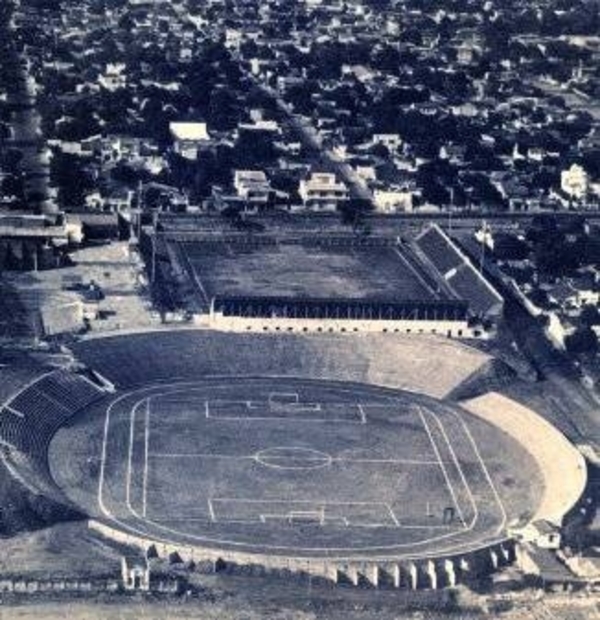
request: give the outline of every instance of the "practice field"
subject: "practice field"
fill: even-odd
[[[320,299],[373,299],[391,301],[430,301],[440,297],[426,281],[422,273],[407,258],[400,247],[380,246],[313,246],[284,243],[252,247],[226,243],[212,244],[191,241],[177,243],[180,258],[189,273],[205,303],[216,296],[258,297],[263,296],[297,299],[315,298]]]
[[[302,557],[358,558],[438,555],[463,550],[502,538],[507,519],[503,499],[504,489],[498,488],[464,419],[471,416],[449,405],[427,397],[363,385],[295,379],[245,378],[208,378],[203,381],[154,385],[121,394],[101,411],[91,411],[71,428],[62,429],[50,448],[52,475],[68,496],[92,515],[126,531],[158,540],[209,548]],[[511,469],[511,486],[520,485]],[[507,437],[499,437],[499,447]]]

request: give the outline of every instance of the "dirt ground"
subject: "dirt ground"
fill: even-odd
[[[98,304],[98,310],[104,315],[101,320],[92,321],[92,331],[107,332],[131,328],[140,328],[160,325],[160,320],[151,310],[149,298],[145,296],[140,280],[143,269],[139,256],[131,251],[127,242],[114,242],[110,244],[100,244],[83,247],[77,250],[70,255],[74,265],[60,269],[38,272],[13,272],[5,275],[6,280],[16,292],[18,303],[33,317],[43,307],[60,307],[68,304],[79,298],[78,293],[72,290],[73,283],[87,285],[92,281],[100,286],[105,296]]]
[[[0,574],[4,576],[15,576],[26,575],[29,579],[60,578],[81,578],[117,574],[120,566],[120,555],[117,549],[106,544],[89,532],[86,520],[59,524],[52,527],[32,532],[28,532],[0,541]],[[0,607],[0,619],[3,620],[2,607]]]
[[[228,589],[219,591],[216,600],[177,599],[165,600],[146,598],[142,596],[116,597],[111,600],[81,601],[29,601],[25,603],[3,601],[0,611],[1,620],[28,620],[32,619],[59,620],[176,620],[182,619],[221,620],[546,620],[550,619],[573,620],[598,620],[600,616],[599,597],[590,596],[574,599],[564,595],[553,597],[548,595],[541,597],[534,593],[514,604],[480,598],[475,606],[468,605],[465,609],[446,610],[433,607],[418,609],[407,607],[404,592],[341,591],[336,589],[322,596],[308,591],[298,592],[297,588],[283,589],[273,583],[265,582],[263,585],[232,583]],[[229,588],[235,588],[235,595]]]

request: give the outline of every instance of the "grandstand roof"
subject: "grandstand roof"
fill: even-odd
[[[304,298],[300,300],[294,300],[284,297],[260,296],[227,296],[215,298],[214,309],[226,315],[234,315],[266,317],[307,318],[323,318],[371,320],[465,320],[467,315],[467,303],[460,300],[402,301],[391,301],[384,299],[330,299]]]

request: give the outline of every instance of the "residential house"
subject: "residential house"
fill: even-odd
[[[299,193],[305,208],[317,211],[331,211],[336,210],[339,204],[348,198],[348,190],[344,183],[337,180],[336,175],[332,173],[313,172],[309,178],[301,180],[299,189]]]
[[[237,196],[252,204],[260,205],[264,205],[268,203],[271,193],[271,189],[269,181],[264,171],[256,170],[236,170],[234,174],[234,186]]]
[[[169,125],[169,130],[174,142],[173,150],[183,157],[192,160],[196,159],[199,151],[202,147],[208,144],[210,140],[210,136],[207,130],[207,124],[202,122],[171,122]]]

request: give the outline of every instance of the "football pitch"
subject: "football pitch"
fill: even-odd
[[[507,516],[473,438],[460,414],[444,404],[426,397],[368,386],[285,378],[232,378],[211,378],[198,382],[154,385],[120,395],[106,410],[97,497],[100,515],[125,530],[179,544],[298,556],[371,557],[390,553],[412,555],[465,547],[501,535]]]
[[[200,241],[176,242],[180,262],[189,274],[200,300],[207,304],[214,296],[230,296],[253,297],[268,296],[289,299],[374,299],[392,301],[430,301],[440,298],[440,293],[427,282],[422,271],[409,260],[400,246],[314,246],[284,243],[255,247],[224,243],[209,244]]]

